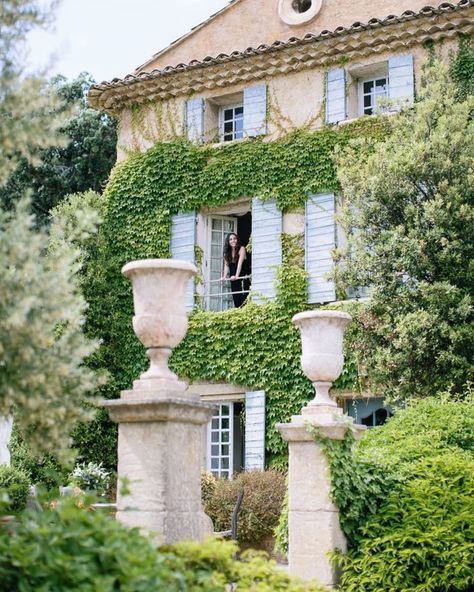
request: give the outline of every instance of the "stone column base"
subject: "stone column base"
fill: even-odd
[[[109,411],[112,420],[119,424],[118,455],[118,481],[126,478],[129,490],[126,494],[119,492],[117,498],[117,519],[129,526],[137,527],[152,533],[163,543],[172,543],[184,540],[201,540],[207,535],[212,533],[212,523],[202,510],[200,479],[202,451],[202,426],[207,423],[212,415],[213,406],[185,397],[182,392],[124,391],[121,399],[101,402]]]
[[[339,440],[343,439],[348,426],[348,418],[339,417],[337,412],[331,416],[327,413],[323,413],[320,418],[313,416],[295,416],[289,424],[277,424],[277,428],[289,445],[289,574],[308,580],[315,579],[320,584],[330,587],[336,587],[339,575],[329,559],[329,553],[337,549],[346,552],[346,541],[339,523],[339,511],[330,498],[331,480],[329,468],[325,455],[320,446],[315,443],[307,428],[309,423],[318,429],[321,436]]]

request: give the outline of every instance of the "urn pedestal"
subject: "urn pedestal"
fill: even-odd
[[[357,430],[362,426],[351,426],[352,420],[343,414],[329,394],[330,385],[341,373],[343,366],[343,330],[352,318],[346,313],[335,311],[307,311],[294,316],[293,323],[301,330],[302,346],[301,362],[303,371],[313,383],[316,397],[306,405],[298,416],[293,416],[290,423],[276,425],[282,436],[289,444],[289,574],[308,580],[315,579],[321,584],[334,588],[338,581],[338,573],[330,561],[328,554],[335,549],[346,550],[346,541],[339,523],[339,510],[330,499],[331,479],[328,464],[322,449],[315,441],[309,430],[310,426],[317,429],[321,437],[342,440],[348,428]]]
[[[178,345],[186,334],[185,288],[187,282],[197,271],[193,265],[178,260],[140,260],[125,265],[122,271],[132,282],[135,314],[133,321],[134,331],[147,350],[151,367],[135,381],[132,390],[122,391],[120,399],[101,402],[108,409],[111,419],[119,424],[118,449],[118,478],[128,484],[125,491],[118,490],[116,518],[128,526],[138,527],[153,534],[161,543],[172,543],[184,540],[201,540],[212,531],[212,523],[202,509],[200,479],[202,452],[202,430],[212,416],[213,406],[199,402],[199,397],[190,394],[185,383],[169,370],[167,362],[172,349]]]

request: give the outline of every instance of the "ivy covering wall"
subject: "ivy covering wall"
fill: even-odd
[[[117,397],[148,366],[144,350],[131,329],[132,301],[130,282],[119,273],[125,263],[135,259],[170,256],[170,216],[176,213],[221,205],[244,196],[258,196],[264,200],[275,199],[282,212],[303,207],[308,193],[338,191],[333,155],[336,148],[345,146],[351,138],[363,136],[381,140],[388,132],[390,123],[386,118],[367,118],[346,126],[324,128],[315,132],[300,130],[274,142],[266,143],[258,139],[221,147],[197,146],[181,139],[166,143],[159,143],[144,153],[135,153],[115,168],[104,195],[106,201],[105,218],[87,267],[84,288],[89,304],[88,331],[103,338],[103,345],[93,361],[94,366],[107,368],[111,376],[103,394],[109,398]],[[302,236],[283,235],[283,262],[278,274],[278,288],[276,301],[260,304],[248,303],[245,307],[220,313],[197,310],[191,313],[187,337],[174,353],[171,362],[173,369],[190,381],[201,380],[223,381],[245,386],[252,390],[265,390],[267,399],[267,451],[273,464],[285,458],[286,445],[274,428],[275,423],[288,420],[312,395],[312,387],[300,370],[300,339],[298,331],[291,326],[291,318],[297,312],[307,308],[307,289]],[[83,455],[113,467],[115,462],[114,430],[103,411],[96,422],[76,433],[76,443]],[[350,389],[357,379],[354,362],[349,354],[345,371],[337,386]]]
[[[101,338],[103,343],[91,364],[109,371],[110,379],[102,394],[108,398],[118,397],[147,366],[144,350],[131,329],[132,300],[130,283],[119,272],[127,261],[144,258],[169,257],[171,215],[178,213],[223,205],[243,197],[259,197],[264,200],[275,199],[279,208],[284,212],[303,207],[308,193],[337,192],[338,187],[334,156],[335,150],[344,147],[351,139],[363,137],[381,140],[390,132],[390,118],[360,118],[346,125],[326,127],[316,131],[300,129],[272,142],[255,139],[216,148],[207,145],[197,146],[179,138],[170,142],[159,142],[144,153],[134,153],[115,167],[105,193],[105,219],[97,239],[91,247],[83,288],[90,305],[87,328],[90,333]],[[223,381],[266,392],[267,458],[273,464],[285,463],[286,445],[274,428],[275,423],[289,420],[312,395],[312,387],[300,370],[300,337],[290,320],[295,313],[308,308],[306,301],[307,288],[301,237],[283,236],[283,262],[278,274],[278,287],[275,301],[257,305],[251,302],[242,308],[219,313],[196,310],[190,315],[188,335],[170,359],[173,369],[189,380]],[[76,432],[75,440],[80,452],[90,460],[102,461],[108,467],[115,467],[115,428],[101,410],[95,422]],[[346,341],[346,364],[342,375],[335,386],[342,388],[358,388],[357,362],[349,345],[360,338],[362,330],[356,310],[355,320],[350,326]],[[453,57],[452,74],[462,89],[472,81],[472,42],[463,39],[457,55]]]

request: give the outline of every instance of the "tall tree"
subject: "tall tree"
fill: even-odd
[[[25,158],[29,161],[34,161],[38,150],[59,142],[58,130],[65,116],[58,113],[59,97],[49,89],[43,77],[35,75],[25,76],[22,61],[22,54],[27,35],[32,28],[46,25],[50,22],[52,6],[57,2],[40,2],[36,0],[3,0],[0,4],[0,184],[5,182],[9,175],[16,167],[21,158]],[[56,117],[51,116],[52,111],[58,112]]]
[[[384,143],[376,145],[371,156],[363,163],[352,150],[340,158],[340,179],[346,203],[342,219],[348,238],[348,249],[343,255],[341,278],[345,286],[372,286],[371,299],[361,319],[365,327],[365,338],[360,352],[366,363],[369,380],[374,390],[390,398],[401,399],[432,394],[449,388],[458,393],[472,374],[474,333],[472,308],[474,247],[472,238],[474,225],[474,97],[468,94],[463,101],[456,100],[456,89],[444,67],[436,63],[427,72],[419,102],[396,118],[393,124],[393,132]]]
[[[116,158],[116,121],[108,116],[88,106],[86,98],[87,92],[94,81],[88,73],[82,73],[74,81],[68,81],[62,76],[55,77],[49,84],[59,102],[57,113],[61,117],[65,112],[70,114],[59,129],[63,136],[62,143],[37,151],[39,162],[33,163],[23,158],[0,191],[0,204],[8,208],[13,206],[27,190],[31,190],[31,196],[33,212],[40,223],[47,221],[51,210],[69,194],[91,190],[101,192]]]
[[[97,226],[98,216],[94,209],[83,207],[77,209],[73,224],[59,215],[48,236],[45,231],[34,232],[28,200],[21,200],[13,212],[0,211],[0,259],[2,266],[0,277],[0,417],[14,413],[15,421],[23,436],[36,452],[52,450],[59,454],[68,450],[70,433],[76,422],[91,415],[83,405],[83,398],[99,384],[100,380],[94,372],[84,366],[84,359],[94,351],[97,343],[84,337],[82,330],[86,305],[76,278],[81,265],[81,254],[74,241],[86,238]],[[67,113],[59,108],[61,102],[57,93],[50,95],[40,78],[22,76],[20,55],[25,36],[33,26],[45,24],[50,13],[40,7],[45,5],[31,0],[3,0],[0,5],[0,181],[4,181],[22,158],[32,159],[38,149],[57,144],[57,131]]]

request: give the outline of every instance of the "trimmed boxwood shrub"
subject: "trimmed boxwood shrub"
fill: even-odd
[[[285,479],[283,474],[275,470],[251,471],[239,473],[233,480],[216,480],[214,491],[204,502],[206,513],[212,518],[215,531],[229,530],[231,526],[231,518],[240,490],[244,487],[244,496],[238,519],[238,542],[248,547],[259,548],[271,536],[278,523],[286,490]]]
[[[0,494],[6,494],[7,498],[0,504],[0,512],[6,514],[15,514],[22,511],[26,506],[29,494],[30,482],[26,474],[14,467],[4,465],[0,465]]]

